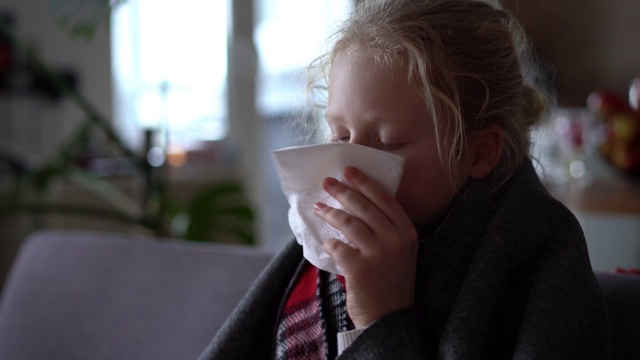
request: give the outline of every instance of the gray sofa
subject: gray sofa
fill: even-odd
[[[79,360],[124,359],[196,359],[273,255],[244,247],[206,244],[167,239],[156,239],[119,234],[79,231],[47,231],[33,234],[24,244],[7,279],[0,302],[0,359],[18,360],[25,359]]]
[[[226,245],[193,243],[177,240],[83,231],[50,231],[34,233],[24,244],[13,266],[0,299],[0,359],[62,359],[66,360],[85,359],[99,360],[104,359],[196,359],[272,256],[257,249]],[[609,306],[615,359],[640,359],[640,276],[598,273]]]

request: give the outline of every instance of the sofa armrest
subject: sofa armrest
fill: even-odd
[[[640,276],[635,275],[613,274],[601,272],[597,272],[596,275],[604,294],[609,316],[611,330],[613,353],[613,359],[640,359]]]

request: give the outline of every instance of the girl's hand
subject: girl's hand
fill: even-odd
[[[346,211],[333,208],[323,203],[317,203],[314,207],[314,212],[326,222],[341,232],[353,246],[336,239],[327,239],[324,244],[324,249],[344,271],[345,282],[347,290],[347,310],[356,328],[365,327],[387,314],[414,305],[415,279],[418,244],[418,236],[414,226],[400,204],[376,182],[354,167],[346,167],[344,174],[351,188],[333,178],[324,179],[322,188],[344,207]]]

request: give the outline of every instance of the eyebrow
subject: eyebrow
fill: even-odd
[[[397,122],[387,118],[386,118],[375,115],[371,116],[371,115],[367,116],[366,116],[362,119],[367,123],[394,123]],[[344,121],[344,117],[328,112],[325,113],[325,118],[335,121]]]

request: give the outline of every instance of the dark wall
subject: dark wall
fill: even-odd
[[[640,0],[503,0],[503,4],[515,14],[523,24],[527,33],[532,40],[539,58],[556,69],[556,82],[560,105],[571,106],[584,106],[589,92],[597,88],[612,88],[626,95],[631,78],[640,74]]]

